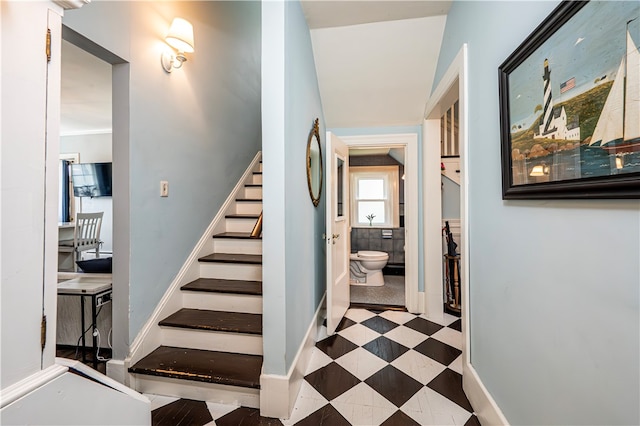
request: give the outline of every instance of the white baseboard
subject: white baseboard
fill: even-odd
[[[463,366],[463,388],[481,424],[485,426],[490,425],[509,425],[507,420],[493,398],[480,379],[476,371],[471,364],[468,363]]]
[[[124,360],[110,359],[106,364],[106,375],[110,378],[122,384],[125,384],[125,369]]]
[[[282,375],[262,374],[260,380],[261,385],[260,398],[260,410],[262,416],[286,419],[290,417],[312,354],[318,332],[324,318],[322,314],[325,301],[323,297],[316,311],[290,369],[287,375]]]

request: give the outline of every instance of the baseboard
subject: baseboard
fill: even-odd
[[[463,388],[481,424],[485,426],[490,425],[508,425],[509,423],[491,395],[482,382],[473,366],[467,363],[463,367]]]
[[[246,182],[251,179],[253,171],[259,163],[262,152],[258,152],[204,233],[160,301],[152,314],[131,344],[129,355],[124,361],[124,366],[127,368],[141,359],[160,345],[162,341],[162,332],[157,324],[161,319],[174,312],[182,307],[182,295],[180,290],[181,286],[200,277],[200,267],[197,259],[214,251],[212,235],[223,230],[225,217],[233,206],[238,195],[243,189]],[[136,382],[128,373],[124,382],[129,385]]]
[[[324,318],[322,314],[324,307],[325,299],[324,295],[315,313],[290,369],[287,375],[262,374],[260,380],[261,385],[260,398],[260,411],[262,416],[267,417],[286,419],[290,417],[312,354],[312,350],[315,345],[317,333],[321,326]]]

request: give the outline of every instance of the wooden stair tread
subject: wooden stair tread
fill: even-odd
[[[257,174],[262,175],[262,172],[253,172],[253,174]]]
[[[249,232],[224,232],[217,234],[213,235],[213,238],[236,239],[252,239],[261,240],[262,236],[255,237],[251,237],[251,233]]]
[[[158,323],[161,326],[176,327],[180,328],[239,333],[258,335],[262,335],[262,315],[249,313],[229,312],[195,309],[183,308]]]
[[[204,292],[225,293],[252,295],[262,295],[262,282],[258,281],[253,281],[231,280],[211,278],[200,278],[181,287],[181,290],[188,291],[197,291]]]
[[[247,264],[262,264],[262,255],[237,254],[219,253],[215,253],[199,258],[199,261],[204,262],[230,263]]]
[[[263,201],[262,198],[236,198],[236,202],[261,202]]]
[[[245,184],[245,187],[262,187],[262,184]]]
[[[259,389],[262,364],[262,356],[201,350],[166,346],[161,346],[129,368],[129,372],[133,373],[212,383],[253,388]]]
[[[253,219],[257,220],[258,219],[260,215],[258,214],[229,214],[225,216],[225,218],[240,219]]]

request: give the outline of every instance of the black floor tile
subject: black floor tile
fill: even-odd
[[[337,332],[341,331],[353,325],[357,324],[358,323],[346,317],[343,317],[343,318],[339,324],[336,329],[336,333]]]
[[[358,346],[352,342],[348,340],[337,334],[326,338],[321,341],[316,343],[316,347],[317,347],[334,360],[351,351],[357,348]]]
[[[389,365],[371,376],[364,382],[367,384],[395,405],[399,407],[406,403],[417,392],[423,387],[423,385],[403,372],[390,365]]]
[[[404,413],[398,410],[390,417],[384,422],[379,426],[420,426],[420,424]]]
[[[327,404],[307,417],[296,423],[296,426],[351,426],[349,422],[331,405]]]
[[[462,375],[452,370],[447,368],[426,385],[428,387],[444,396],[464,408],[469,412],[473,412],[473,409],[464,392],[462,386]]]
[[[381,334],[388,332],[399,326],[399,324],[379,316],[375,316],[365,321],[361,322],[361,324]]]
[[[259,409],[241,407],[233,411],[216,420],[215,423],[218,426],[282,426],[282,422],[278,419],[274,418],[261,417]]]
[[[433,338],[429,338],[414,348],[413,349],[422,354],[429,357],[442,364],[447,366],[457,358],[462,352],[458,349],[441,342]]]
[[[448,326],[448,327],[461,332],[461,328],[462,324],[461,323],[461,319],[458,319],[453,323]]]
[[[306,381],[328,400],[330,401],[360,383],[360,380],[345,369],[336,363],[332,362],[326,366],[319,369],[311,373],[305,377]]]
[[[464,426],[481,426],[481,424],[475,414],[468,419]]]
[[[156,409],[152,411],[152,426],[202,426],[213,421],[211,414],[205,402],[186,399],[180,399]]]
[[[443,326],[434,322],[418,317],[404,324],[406,326],[414,330],[418,331],[422,333],[430,336],[436,332],[443,328]]]
[[[362,347],[382,359],[390,363],[402,355],[410,349],[398,343],[383,336],[382,336],[362,346]]]

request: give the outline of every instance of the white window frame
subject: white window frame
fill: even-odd
[[[351,210],[351,226],[357,228],[373,227],[376,228],[399,228],[399,166],[352,166],[349,171],[350,175]],[[358,201],[385,201],[385,222],[369,225],[369,222],[358,222]],[[382,178],[385,182],[385,189],[386,199],[380,200],[358,199],[357,182],[360,179],[375,179]]]

